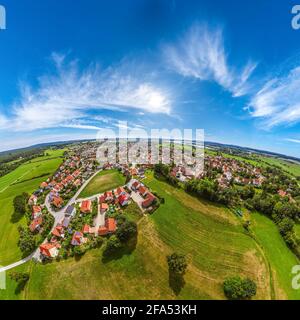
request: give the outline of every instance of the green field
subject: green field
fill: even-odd
[[[81,193],[78,198],[84,198],[92,196],[96,194],[115,189],[117,187],[121,186],[125,184],[125,177],[117,170],[105,170],[100,172],[97,176],[92,179],[91,181]]]
[[[65,150],[46,150],[47,155],[35,159],[25,163],[20,166],[15,170],[0,178],[0,221],[0,265],[4,265],[4,266],[17,261],[21,258],[21,253],[17,245],[18,238],[19,238],[17,226],[25,223],[25,218],[23,218],[17,223],[12,223],[11,218],[13,211],[13,200],[15,196],[24,192],[31,193],[37,189],[42,181],[46,180],[59,166],[62,161],[62,156]]]
[[[121,254],[108,261],[102,261],[102,249],[97,249],[87,252],[80,260],[70,259],[43,265],[36,265],[32,262],[18,268],[30,272],[30,280],[25,289],[22,293],[15,293],[15,284],[8,280],[8,289],[0,293],[0,298],[5,299],[223,299],[222,282],[226,276],[238,274],[253,278],[258,284],[257,298],[264,299],[270,299],[268,266],[259,247],[254,240],[245,234],[237,218],[227,209],[200,201],[188,195],[182,190],[177,190],[165,183],[150,177],[145,181],[151,188],[165,198],[165,203],[153,214],[144,216],[137,213],[135,208],[131,214],[129,209],[125,212],[130,218],[138,221],[138,238],[136,248],[131,252],[125,251]],[[189,262],[188,270],[184,278],[185,284],[179,289],[170,285],[166,256],[175,250],[186,254]]]
[[[274,288],[277,298],[284,299],[286,298],[300,300],[300,291],[292,289],[291,283],[293,276],[291,272],[293,266],[299,264],[299,262],[295,255],[289,250],[279,233],[275,224],[267,217],[258,213],[251,213],[251,220],[253,225],[253,229],[257,238],[263,249],[272,269],[272,276],[274,280]]]

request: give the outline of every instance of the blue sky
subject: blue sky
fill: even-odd
[[[5,5],[7,16],[7,29],[0,32],[0,151],[44,142],[85,138],[95,138],[98,128],[117,128],[119,120],[128,121],[128,128],[201,128],[205,129],[206,140],[234,144],[279,152],[300,157],[300,31],[291,28],[291,10],[296,1],[279,0],[275,1],[252,0],[238,1],[205,0],[191,1],[138,0],[134,1],[51,0],[0,0],[0,4]]]

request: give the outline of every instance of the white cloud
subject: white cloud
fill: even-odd
[[[292,69],[288,74],[268,80],[251,100],[248,109],[250,110],[250,114],[254,117],[263,119],[263,125],[268,128],[271,128],[278,125],[297,123],[300,119],[300,67]]]
[[[90,67],[83,71],[80,71],[75,62],[66,63],[65,57],[53,53],[52,58],[56,68],[55,74],[42,76],[39,80],[39,84],[37,88],[33,88],[24,83],[21,86],[21,98],[12,106],[13,112],[12,116],[8,119],[0,115],[0,123],[2,129],[7,128],[11,130],[22,131],[58,127],[63,125],[67,127],[68,121],[81,119],[87,115],[88,111],[95,110],[99,113],[103,109],[124,111],[133,110],[141,111],[151,113],[163,113],[168,114],[171,109],[170,101],[166,94],[161,88],[157,88],[153,83],[131,76],[129,72],[125,73],[124,66],[117,68],[111,68],[101,71],[98,66]],[[146,79],[145,74],[142,79]]]
[[[202,80],[214,81],[227,90],[234,96],[240,96],[246,94],[249,88],[247,81],[256,67],[256,63],[250,62],[240,70],[234,70],[228,63],[224,45],[223,34],[221,29],[212,30],[206,26],[194,25],[177,44],[173,45],[164,46],[164,55],[168,65],[172,70],[183,76],[194,78]]]
[[[299,139],[287,138],[284,140],[287,141],[300,144],[300,140]]]

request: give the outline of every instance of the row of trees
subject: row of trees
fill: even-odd
[[[294,230],[295,220],[298,220],[300,214],[300,210],[297,204],[289,202],[283,199],[279,199],[277,195],[273,196],[267,193],[263,192],[260,194],[256,194],[252,199],[248,199],[245,203],[246,207],[251,210],[256,210],[260,212],[269,216],[276,224],[278,228],[280,233],[287,244],[300,258],[300,250],[299,246],[300,242]]]
[[[218,183],[210,180],[206,178],[201,180],[193,179],[185,183],[185,190],[189,193],[191,193],[201,198],[226,205],[233,205],[239,203],[239,194],[237,188],[227,188],[223,189],[219,188]]]

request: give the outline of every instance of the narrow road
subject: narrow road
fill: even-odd
[[[102,171],[102,169],[101,169],[96,172],[87,180],[84,183],[78,190],[75,194],[68,202],[66,206],[60,210],[56,212],[52,210],[51,205],[49,199],[49,195],[47,195],[44,203],[50,214],[54,217],[55,221],[53,226],[50,232],[52,232],[56,225],[62,221],[65,215],[65,208],[74,203],[79,195],[83,190],[89,183],[98,173]],[[41,259],[40,258],[40,251],[39,246],[32,254],[25,258],[9,265],[5,267],[0,268],[0,273],[12,269],[29,261],[33,258],[37,260]],[[44,244],[47,240],[47,236],[43,242]]]

